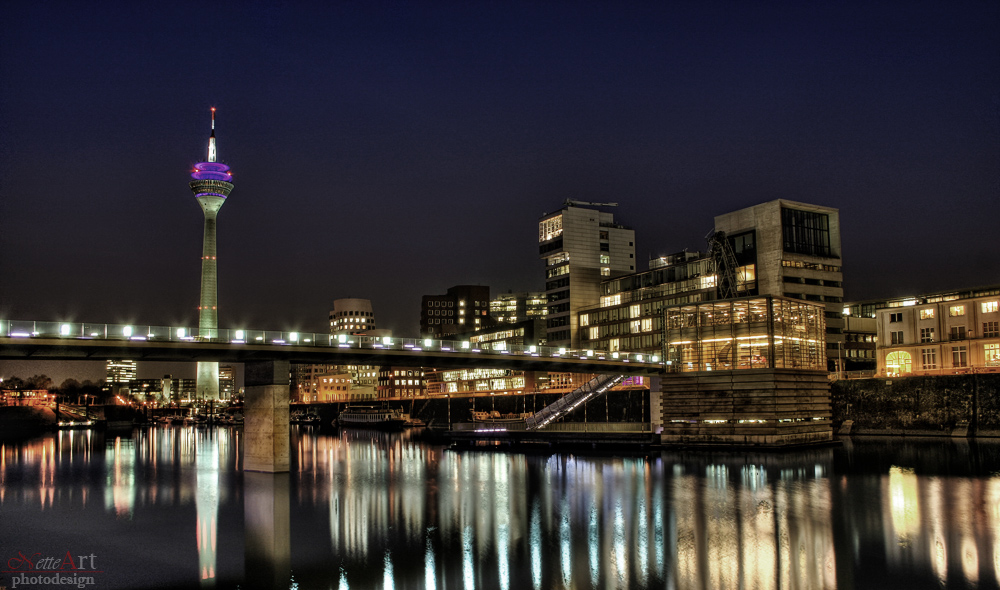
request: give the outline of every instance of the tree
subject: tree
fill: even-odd
[[[35,375],[25,381],[25,385],[27,389],[40,390],[48,390],[52,385],[52,379],[45,375]]]

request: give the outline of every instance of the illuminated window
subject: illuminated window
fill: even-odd
[[[606,267],[601,267],[601,276],[610,276],[610,268]]]
[[[593,327],[589,329],[589,339],[592,340],[597,340],[599,337],[599,328],[597,327]]]
[[[589,315],[585,314],[580,316],[580,325],[581,327],[588,326],[589,324]]]
[[[935,317],[935,308],[927,308],[919,310],[919,316],[921,320],[932,319]]]
[[[888,374],[893,375],[898,375],[912,372],[912,363],[911,356],[908,352],[902,351],[893,351],[886,355],[886,369]]]
[[[932,328],[921,328],[920,333],[921,343],[926,343],[934,341],[934,334],[935,330],[932,326]]]
[[[562,232],[562,217],[560,215],[555,217],[539,222],[539,242],[544,242],[559,236]]]
[[[629,314],[631,318],[635,318],[641,316],[641,309],[640,305],[631,305],[629,309]]]
[[[965,316],[965,305],[957,305],[949,307],[949,315],[952,317]]]
[[[998,304],[1000,304],[1000,301],[995,300],[993,301],[981,302],[981,313],[992,313],[998,311]]]
[[[600,264],[610,264],[610,256],[605,254],[601,254],[599,258],[601,258],[599,260]]]
[[[1000,344],[996,343],[984,344],[984,359],[988,366],[1000,366]]]
[[[966,346],[956,346],[952,348],[952,363],[953,367],[967,367],[967,351]]]
[[[648,332],[652,331],[652,319],[647,318],[641,320],[641,330],[644,332]]]

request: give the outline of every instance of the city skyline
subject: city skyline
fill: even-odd
[[[838,208],[843,222],[845,298],[852,301],[997,283],[1000,264],[994,250],[1000,155],[1000,34],[995,29],[999,7],[983,3],[906,4],[886,2],[865,5],[636,5],[514,4],[506,9],[481,3],[443,9],[431,4],[373,7],[309,6],[308,21],[296,12],[262,5],[224,15],[204,7],[205,16],[227,23],[218,37],[201,38],[185,7],[112,5],[113,20],[79,7],[19,6],[8,8],[1,42],[0,211],[8,229],[0,238],[0,318],[197,326],[200,215],[187,199],[186,176],[204,147],[205,108],[218,107],[222,161],[234,167],[239,186],[219,231],[219,326],[322,331],[335,298],[370,298],[384,328],[415,337],[422,295],[460,284],[487,284],[493,293],[543,290],[536,231],[539,217],[568,198],[616,203],[615,220],[636,230],[637,271],[652,256],[704,248],[715,215],[780,198]]]

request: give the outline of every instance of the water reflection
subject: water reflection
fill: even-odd
[[[1000,443],[858,441],[843,448],[783,454],[667,453],[639,457],[451,451],[404,434],[348,430],[338,433],[293,432],[291,475],[242,474],[239,430],[164,426],[120,434],[69,430],[24,443],[0,443],[0,506],[5,550],[64,553],[67,544],[98,555],[107,571],[107,588],[170,586],[211,587],[436,588],[675,588],[997,587],[1000,571]]]

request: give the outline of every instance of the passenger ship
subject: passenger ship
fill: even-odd
[[[409,417],[399,409],[385,408],[378,408],[371,406],[349,406],[340,413],[335,424],[344,427],[377,428],[382,429],[402,429]]]

